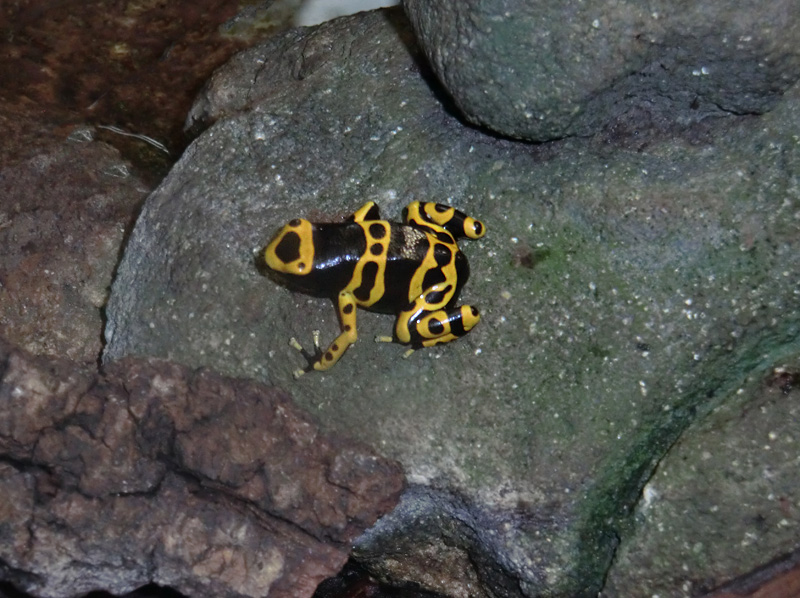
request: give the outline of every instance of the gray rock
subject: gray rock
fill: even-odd
[[[772,372],[746,380],[736,395],[688,431],[660,464],[645,489],[631,526],[625,534],[603,595],[607,598],[649,597],[655,595],[682,597],[696,596],[719,586],[725,581],[749,573],[753,563],[777,561],[797,550],[800,526],[797,515],[800,504],[797,493],[798,453],[798,421],[800,417],[800,356],[794,355]]]
[[[401,461],[413,485],[400,507],[356,546],[361,558],[394,582],[410,581],[455,596],[551,596],[594,596],[600,589],[620,537],[656,464],[686,429],[702,415],[733,397],[746,375],[758,375],[800,346],[800,311],[796,310],[800,253],[800,152],[794,135],[800,125],[800,92],[794,87],[767,116],[732,118],[668,132],[635,115],[611,135],[532,146],[488,136],[453,117],[412,41],[409,26],[396,10],[337,20],[315,29],[296,29],[238,56],[215,76],[193,110],[191,121],[214,123],[192,146],[145,205],[120,265],[108,309],[106,360],[147,353],[284,386],[329,429],[348,432]],[[257,274],[253,257],[282,223],[299,215],[321,220],[344,217],[368,200],[377,200],[386,216],[397,219],[404,204],[417,199],[451,203],[488,224],[486,238],[461,244],[474,273],[461,298],[482,310],[483,322],[464,339],[401,359],[403,347],[373,344],[372,336],[390,332],[393,318],[359,311],[360,339],[330,372],[290,379],[303,359],[286,344],[291,335],[308,344],[314,327],[328,343],[339,330],[330,303],[291,293]],[[424,565],[426,555],[438,555],[437,575]]]
[[[800,75],[800,5],[792,0],[784,0],[756,5],[733,0],[612,2],[608,0],[557,2],[450,0],[405,0],[404,4],[427,56],[441,81],[468,120],[508,136],[535,141],[596,133],[600,129],[630,119],[630,111],[646,110],[654,120],[667,120],[671,125],[695,123],[714,115],[763,113],[774,106],[782,94]]]

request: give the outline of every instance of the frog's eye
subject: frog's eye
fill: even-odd
[[[296,232],[290,231],[282,237],[275,248],[275,254],[282,263],[287,264],[295,261],[300,258],[300,247],[301,241],[300,237]]]
[[[267,266],[275,271],[288,274],[303,275],[311,272],[314,257],[313,230],[312,224],[308,221],[303,219],[294,219],[282,228],[275,236],[264,251],[264,258]]]

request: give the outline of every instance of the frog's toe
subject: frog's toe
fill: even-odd
[[[307,366],[304,368],[299,368],[293,371],[292,375],[295,380],[299,378],[306,373],[314,369],[314,365],[319,362],[323,353],[319,343],[319,331],[315,329],[312,333],[314,345],[314,352],[312,353],[304,348],[294,336],[289,339],[289,345],[303,355],[307,362]]]

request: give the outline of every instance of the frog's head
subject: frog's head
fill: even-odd
[[[306,276],[313,271],[315,250],[314,245],[314,225],[307,220],[298,218],[291,221],[282,227],[262,252],[265,266],[278,275],[284,281],[298,277]]]

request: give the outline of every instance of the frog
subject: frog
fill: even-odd
[[[303,218],[295,218],[280,228],[262,251],[260,267],[273,279],[290,290],[316,297],[331,299],[335,303],[341,332],[323,351],[319,341],[319,330],[312,331],[314,352],[306,351],[294,336],[288,343],[304,355],[308,364],[292,372],[295,380],[311,371],[325,371],[334,366],[357,339],[356,316],[357,308],[396,316],[393,336],[376,336],[375,342],[396,342],[411,347],[402,355],[407,358],[417,350],[453,341],[469,333],[480,322],[480,312],[472,305],[456,305],[462,289],[471,274],[468,259],[456,244],[460,238],[479,239],[486,234],[486,225],[461,211],[442,203],[413,201],[403,209],[402,223],[382,219],[378,205],[369,200],[343,222],[315,223]]]

